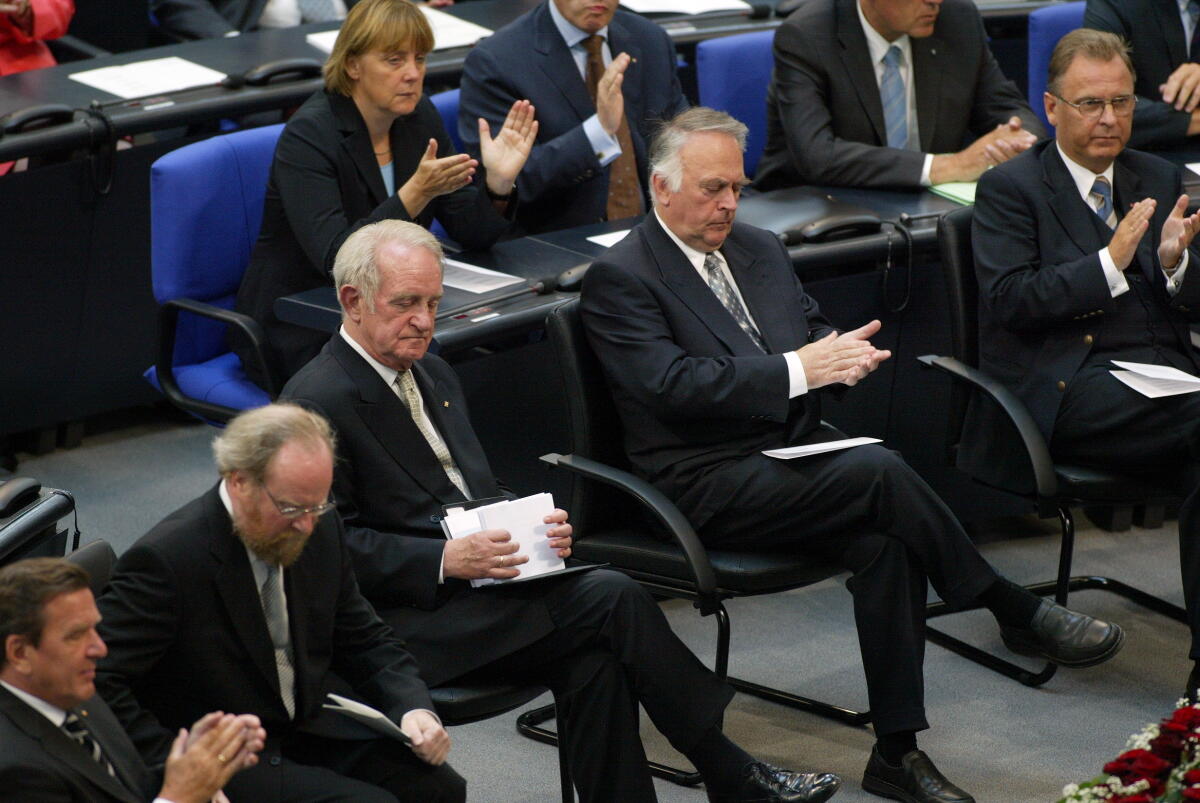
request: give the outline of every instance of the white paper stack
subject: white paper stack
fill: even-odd
[[[551,545],[547,533],[551,525],[544,523],[544,518],[554,511],[553,496],[548,493],[541,493],[515,500],[499,502],[471,509],[450,511],[443,520],[443,528],[449,538],[463,537],[487,529],[506,529],[519,548],[516,554],[529,557],[529,561],[516,567],[521,572],[517,579],[521,580],[564,569],[565,564]],[[483,578],[471,580],[472,587],[477,587],[511,581]]]
[[[443,284],[452,287],[475,293],[484,293],[524,281],[518,277],[447,258],[444,262]]]
[[[73,80],[125,99],[143,97],[169,93],[193,87],[218,83],[226,78],[226,74],[178,57],[166,57],[122,65],[100,68],[74,73],[68,76]]]

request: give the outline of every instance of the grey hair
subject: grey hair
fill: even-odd
[[[654,138],[650,147],[649,168],[651,176],[657,175],[663,178],[669,191],[678,192],[682,185],[682,166],[680,151],[692,134],[706,132],[723,133],[735,139],[740,149],[745,150],[748,129],[746,125],[725,112],[705,107],[693,107],[664,122]]]
[[[325,446],[332,455],[335,451],[335,438],[329,423],[320,415],[296,404],[278,402],[244,412],[230,421],[223,432],[213,442],[213,452],[219,473],[225,478],[237,471],[245,473],[256,483],[263,484],[269,463],[285,444],[296,442]]]
[[[368,307],[373,305],[379,284],[377,257],[379,249],[386,244],[394,243],[411,248],[424,248],[433,254],[442,269],[444,254],[440,243],[434,235],[420,225],[400,220],[389,219],[372,223],[357,230],[344,241],[336,256],[333,269],[333,278],[340,299],[340,291],[343,286],[352,286],[357,289]]]

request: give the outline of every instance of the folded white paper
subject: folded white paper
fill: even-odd
[[[861,437],[853,438],[803,445],[762,451],[764,455],[780,459],[791,459],[825,453],[854,447],[862,445],[881,442],[879,438]]]
[[[1110,370],[1111,374],[1120,381],[1145,396],[1152,398],[1156,398],[1200,391],[1200,378],[1169,366],[1128,362],[1113,360],[1113,364],[1124,370]]]
[[[368,705],[331,692],[327,696],[323,708],[335,711],[356,720],[376,731],[411,746],[409,738],[396,723],[392,722],[385,714]]]
[[[594,243],[602,248],[611,248],[618,243],[625,239],[625,235],[629,233],[629,229],[623,229],[620,231],[611,231],[607,234],[595,234],[587,238],[589,243]]]
[[[529,557],[528,562],[515,567],[521,574],[512,580],[521,580],[564,569],[565,564],[551,545],[547,533],[551,526],[542,521],[555,510],[552,494],[540,493],[515,500],[499,502],[471,509],[450,511],[443,520],[443,527],[449,538],[462,537],[486,529],[506,529],[519,548],[516,554]],[[511,581],[482,578],[470,580],[473,588]]]
[[[184,59],[175,56],[83,71],[68,75],[71,79],[125,99],[149,96],[174,92],[192,87],[218,83],[227,78],[225,74]]]
[[[484,293],[510,285],[522,282],[521,278],[500,272],[472,265],[452,259],[444,259],[444,266],[443,283],[449,286],[475,293]]]

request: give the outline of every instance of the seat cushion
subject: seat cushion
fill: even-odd
[[[732,595],[752,595],[779,591],[815,583],[842,572],[840,567],[820,560],[790,555],[709,549],[708,554],[720,589]],[[586,562],[607,563],[616,569],[629,571],[633,576],[652,575],[667,579],[666,584],[686,589],[693,580],[682,550],[673,543],[661,542],[641,533],[629,532],[613,532],[589,535],[576,541],[573,547],[573,557]]]
[[[1173,478],[1165,474],[1140,474],[1136,476],[1088,467],[1066,464],[1056,464],[1055,469],[1058,485],[1058,498],[1083,502],[1136,503],[1177,498],[1179,494],[1179,478]]]
[[[178,365],[174,367],[176,380],[184,394],[188,397],[243,410],[268,404],[271,398],[259,387],[247,379],[240,360],[235,353],[228,352],[205,362],[189,365]],[[161,390],[155,368],[151,367],[143,374],[155,387]]]
[[[471,683],[468,679],[459,683],[433,688],[430,693],[438,715],[446,725],[464,724],[504,713],[524,704],[546,692],[546,688],[535,685],[522,685],[502,683]]]

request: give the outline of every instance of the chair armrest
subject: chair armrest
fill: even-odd
[[[586,478],[602,482],[617,488],[640,502],[667,530],[673,539],[682,549],[693,576],[698,594],[703,598],[712,598],[717,592],[716,579],[705,548],[689,522],[672,502],[653,486],[630,473],[579,455],[563,455],[551,453],[539,457],[542,461],[564,468]]]
[[[111,55],[110,51],[92,44],[73,35],[67,34],[47,42],[57,62],[73,61],[103,56]]]
[[[1054,497],[1057,493],[1057,479],[1052,458],[1044,438],[1025,405],[1005,386],[976,368],[972,367],[953,357],[933,355],[924,355],[916,357],[924,366],[936,368],[951,375],[955,380],[960,381],[983,393],[998,405],[1016,429],[1029,458],[1034,477],[1037,496],[1044,499]]]
[[[159,336],[156,372],[164,393],[170,401],[183,409],[211,419],[227,421],[242,412],[230,407],[188,397],[180,389],[173,372],[173,362],[177,323],[180,310],[224,322],[241,330],[251,344],[255,359],[267,385],[265,389],[272,399],[276,398],[281,386],[274,363],[270,358],[265,334],[258,322],[246,315],[192,299],[180,298],[165,302],[159,310]]]

